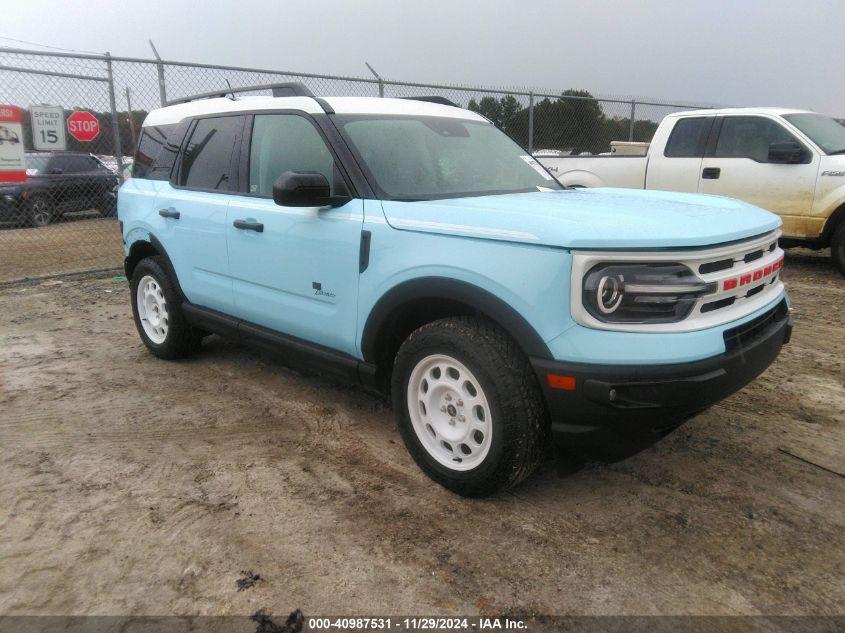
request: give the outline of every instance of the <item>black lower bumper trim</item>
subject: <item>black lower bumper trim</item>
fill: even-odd
[[[616,366],[570,363],[532,358],[531,362],[542,388],[551,418],[553,432],[568,436],[584,436],[611,433],[626,437],[644,434],[660,435],[745,386],[765,370],[777,357],[782,346],[789,341],[793,324],[785,300],[766,313],[740,326],[725,331],[726,352],[718,356],[689,363],[649,366]],[[569,391],[550,387],[547,380],[548,373],[575,377],[575,389]]]

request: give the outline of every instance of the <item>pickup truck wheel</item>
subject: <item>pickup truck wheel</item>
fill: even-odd
[[[52,222],[53,216],[53,209],[49,199],[41,195],[30,197],[29,206],[29,222],[32,227],[41,227],[46,226]]]
[[[541,393],[527,359],[515,342],[496,325],[486,320],[468,317],[458,317],[439,320],[421,327],[410,335],[397,354],[392,377],[392,399],[398,426],[406,447],[422,470],[435,481],[460,495],[474,497],[489,495],[516,485],[531,473],[540,462],[548,425]]]
[[[831,242],[831,256],[836,267],[843,276],[845,276],[845,220],[842,220],[834,232]]]
[[[142,341],[154,355],[169,360],[181,358],[190,355],[199,349],[202,339],[202,333],[190,326],[185,320],[181,310],[181,302],[172,282],[167,273],[160,257],[152,257],[141,260],[134,269],[130,285],[134,320]]]

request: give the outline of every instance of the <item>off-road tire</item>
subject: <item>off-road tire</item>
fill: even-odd
[[[173,360],[192,355],[200,348],[203,336],[202,332],[187,323],[181,309],[181,299],[173,281],[167,272],[163,257],[155,256],[142,259],[135,267],[130,283],[130,295],[135,325],[143,342],[154,355],[162,359]],[[166,337],[159,343],[152,340],[147,334],[141,323],[137,298],[139,284],[145,276],[151,276],[161,288],[168,308],[168,325]]]
[[[834,263],[841,275],[845,276],[845,219],[842,219],[835,230],[830,243],[831,252],[831,256]]]
[[[495,324],[486,319],[471,317],[454,317],[439,320],[420,327],[403,342],[396,356],[392,375],[391,388],[394,412],[403,441],[414,460],[429,477],[449,490],[466,497],[480,497],[490,495],[517,485],[534,471],[542,459],[549,432],[548,416],[538,383],[526,356],[514,340]],[[492,434],[489,450],[481,463],[470,470],[455,471],[438,462],[423,445],[415,430],[410,416],[407,391],[413,370],[425,358],[441,354],[450,356],[465,366],[477,379],[490,406]]]

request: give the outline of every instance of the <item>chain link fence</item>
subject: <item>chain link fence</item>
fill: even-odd
[[[554,94],[518,89],[449,86],[397,81],[375,77],[347,77],[147,59],[48,52],[0,47],[0,90],[2,105],[14,105],[23,109],[23,146],[26,153],[27,181],[20,183],[0,183],[0,283],[72,273],[119,268],[122,262],[122,243],[115,215],[117,187],[129,175],[140,128],[148,112],[174,99],[211,91],[294,81],[303,82],[315,95],[336,96],[405,97],[438,96],[481,113],[531,152],[599,153],[608,151],[612,140],[650,141],[658,122],[671,111],[702,106],[597,98],[583,92],[569,90]],[[65,130],[66,143],[53,152],[45,130],[31,124],[42,105],[61,109],[64,128],[74,112],[89,112],[98,120],[99,133],[92,139],[79,140]],[[267,89],[252,94],[270,94]],[[0,128],[0,144],[5,140]]]

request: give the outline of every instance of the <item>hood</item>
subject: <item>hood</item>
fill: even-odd
[[[778,228],[781,224],[780,218],[767,211],[740,201],[718,196],[642,190],[595,188],[485,196],[414,202],[382,201],[387,222],[396,229],[493,239],[575,249],[608,248],[666,248],[708,246],[759,235]]]

